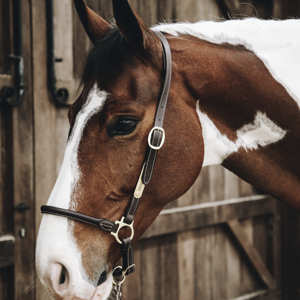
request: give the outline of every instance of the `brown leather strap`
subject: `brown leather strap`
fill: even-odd
[[[106,219],[100,219],[92,217],[89,216],[84,214],[73,211],[60,208],[46,205],[42,205],[44,206],[41,206],[41,213],[43,213],[55,215],[69,218],[70,219],[86,223],[100,228],[106,231],[112,232],[116,232],[118,225],[111,221]]]
[[[172,60],[170,48],[167,40],[164,35],[160,32],[153,31],[160,39],[162,43],[163,49],[163,54],[165,73],[165,79],[160,99],[158,103],[154,124],[154,127],[163,127],[164,116],[166,110],[168,97],[170,88],[172,72]],[[147,152],[145,158],[145,166],[144,171],[142,177],[143,182],[146,186],[150,181],[152,176],[158,150],[154,150],[148,146]],[[136,198],[133,195],[124,215],[124,222],[128,224],[132,222],[139,203],[140,198]],[[154,129],[152,136],[151,142],[154,147],[160,145],[162,137],[162,132]]]
[[[125,273],[124,275],[126,276],[134,272],[135,270],[134,259],[133,252],[133,248],[131,243],[131,239],[129,237],[124,239],[123,238],[120,248],[122,256],[122,269],[118,269],[114,271],[113,276],[121,276],[123,271]]]
[[[171,83],[172,69],[172,58],[169,44],[167,40],[163,34],[158,31],[153,31],[160,39],[163,47],[165,75],[165,79],[160,99],[158,103],[154,124],[154,127],[159,127],[163,128],[163,124],[169,93]],[[146,163],[143,176],[142,178],[145,185],[149,184],[152,176],[157,155],[158,151],[148,147],[148,154],[146,158]],[[159,130],[154,130],[152,137],[152,144],[157,147],[160,143],[162,138],[162,134]]]

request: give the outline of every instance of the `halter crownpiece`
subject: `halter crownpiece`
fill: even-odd
[[[163,50],[163,58],[164,62],[165,78],[163,87],[157,108],[153,127],[149,133],[148,140],[148,147],[140,174],[133,194],[130,202],[123,216],[120,221],[113,222],[109,220],[96,218],[77,212],[56,207],[45,205],[41,206],[41,213],[55,215],[65,217],[77,221],[86,223],[98,227],[103,230],[111,233],[115,238],[117,242],[121,244],[120,246],[123,262],[122,267],[116,267],[113,272],[113,276],[121,276],[124,278],[115,284],[119,286],[124,280],[126,276],[134,272],[135,268],[133,256],[133,251],[131,243],[134,236],[134,231],[133,226],[134,218],[140,199],[142,196],[145,186],[150,183],[158,151],[163,146],[165,139],[165,133],[163,127],[163,123],[170,89],[172,70],[172,60],[171,53],[168,41],[161,32],[153,30],[161,41]],[[131,229],[131,236],[121,240],[118,235],[121,228],[128,227]]]

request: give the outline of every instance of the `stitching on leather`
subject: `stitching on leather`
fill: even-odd
[[[148,184],[149,183],[151,178],[153,174],[154,166],[156,164],[152,163],[152,165],[150,167],[150,174],[148,177],[147,174],[146,176],[147,172],[145,172],[145,177],[146,177],[150,178],[146,181],[145,180],[145,184]],[[153,161],[155,161],[156,160],[157,150],[155,150],[151,149],[148,157],[146,167],[150,165],[148,164],[151,156],[151,152],[153,151],[154,152]],[[148,167],[147,169],[145,171],[147,171]]]
[[[105,222],[101,222],[100,225],[102,229],[107,231],[111,231],[113,226],[107,222],[103,221]]]
[[[135,201],[136,200],[134,200],[130,202],[130,207],[129,207],[127,216],[130,215],[130,212],[133,205]],[[135,196],[134,198],[136,199]],[[133,215],[134,215],[134,214],[133,213]],[[125,219],[126,219],[126,218],[125,217]]]
[[[90,222],[77,218],[69,216],[62,214],[51,212],[44,212],[46,211],[42,212],[42,213],[55,215],[65,217],[69,219],[70,219],[82,222],[95,226],[98,226],[95,224]]]
[[[133,217],[135,215],[139,202],[139,200],[138,200],[135,206],[135,208],[133,212]]]

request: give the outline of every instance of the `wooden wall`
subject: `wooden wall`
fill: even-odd
[[[143,237],[135,246],[136,272],[125,280],[123,292],[128,299],[186,299],[217,300],[274,299],[292,300],[299,299],[300,260],[294,260],[300,250],[300,241],[294,233],[300,233],[299,216],[276,201],[264,195],[220,166],[205,167],[193,187],[181,198],[167,206]],[[46,35],[45,0],[22,0],[24,31],[23,44],[26,79],[26,100],[17,108],[0,107],[0,162],[1,166],[0,179],[0,237],[10,233],[14,238],[14,256],[9,244],[0,242],[0,300],[23,299],[33,299],[36,292],[36,299],[45,299],[38,286],[37,291],[28,288],[34,280],[28,275],[34,262],[35,240],[41,218],[40,206],[46,203],[61,166],[69,127],[67,116],[68,108],[56,107],[47,89],[46,56],[47,50]],[[165,21],[175,22],[179,21],[218,20],[231,17],[256,16],[260,18],[295,16],[300,16],[299,0],[247,0],[240,3],[236,0],[128,0],[134,9],[150,25]],[[80,23],[71,0],[54,0],[55,55],[64,60],[56,65],[57,87],[67,87],[70,93],[69,105],[76,100],[78,80],[86,54],[91,45]],[[6,84],[13,84],[11,63],[7,58],[12,49],[11,15],[9,1],[0,0],[0,89]],[[112,16],[111,0],[85,0],[89,6],[107,20]],[[11,209],[22,201],[31,206],[31,210],[23,214],[14,213]],[[28,231],[27,237],[21,240],[17,231],[24,226]],[[286,244],[283,256],[281,244]]]
[[[277,202],[261,197],[261,200],[254,201],[257,191],[228,171],[219,166],[205,167],[195,184],[188,193],[166,207],[165,215],[161,215],[135,247],[135,255],[137,271],[125,281],[123,292],[126,298],[149,300],[165,299],[191,299],[212,300],[268,298],[280,299],[281,277],[281,258],[280,236],[281,221]],[[63,62],[56,65],[56,73],[59,87],[67,87],[71,93],[70,104],[74,101],[78,94],[76,89],[86,53],[92,46],[83,29],[71,1],[54,0],[55,20],[55,55],[63,58]],[[54,109],[47,104],[39,106],[40,115],[36,118],[44,118],[42,111],[48,110],[48,122],[41,128],[37,128],[38,133],[48,132],[48,144],[41,141],[39,152],[42,160],[46,152],[49,154],[49,163],[42,167],[38,161],[38,181],[43,184],[36,189],[39,196],[38,206],[46,201],[59,170],[62,161],[69,124],[67,120],[67,109],[62,108]],[[130,3],[140,16],[150,25],[156,24],[165,20],[175,22],[179,21],[218,20],[224,16],[219,0],[191,0],[187,1],[171,0],[131,0]],[[276,285],[271,292],[253,265],[228,223],[231,219],[239,219],[240,225],[249,241],[257,250],[264,263],[276,281]],[[263,17],[269,17],[275,9],[275,4],[253,0],[250,4],[259,6],[257,11],[250,5],[242,5],[236,14]],[[111,0],[87,0],[88,6],[108,20],[112,17]],[[160,231],[167,223],[172,221],[173,215],[167,213],[173,210],[183,219],[182,226],[176,226],[175,221],[171,223],[172,232]],[[238,204],[225,204],[219,202],[233,198],[238,200]],[[37,30],[36,42],[41,31]],[[45,173],[49,174],[46,179],[42,177]],[[38,125],[43,121],[36,119]],[[186,211],[182,215],[181,208]],[[188,206],[194,214],[189,211]],[[241,296],[246,298],[236,298]]]

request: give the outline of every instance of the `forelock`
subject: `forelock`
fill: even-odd
[[[96,81],[112,81],[117,77],[124,72],[124,68],[128,65],[133,65],[133,58],[135,55],[132,49],[129,44],[120,32],[116,26],[115,26],[98,41],[94,48],[90,50],[85,60],[85,64],[81,78],[81,82],[83,85],[87,83],[91,80]]]

